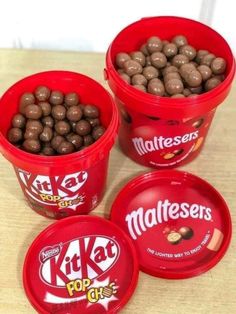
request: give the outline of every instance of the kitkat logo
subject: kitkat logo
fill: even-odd
[[[116,262],[119,256],[120,252],[119,246],[115,240],[104,236],[89,236],[71,240],[72,241],[56,245],[50,248],[48,247],[44,248],[40,253],[39,258],[41,262],[40,273],[41,279],[47,284],[56,287],[65,287],[68,282],[81,278],[87,278],[91,280],[99,277],[111,268]]]

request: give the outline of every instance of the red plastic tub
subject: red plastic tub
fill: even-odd
[[[115,105],[110,95],[102,86],[90,78],[81,74],[65,71],[50,71],[32,75],[21,80],[7,90],[0,101],[0,150],[5,157],[12,163],[22,189],[31,208],[41,215],[58,219],[67,216],[78,214],[86,214],[97,206],[101,199],[104,193],[108,165],[109,153],[114,143],[118,127],[118,113]],[[12,116],[18,111],[18,105],[20,96],[26,91],[33,92],[35,88],[40,85],[45,85],[52,89],[60,90],[65,93],[75,91],[80,95],[81,103],[92,103],[99,107],[101,114],[101,118],[102,124],[106,127],[106,131],[102,137],[89,147],[82,151],[62,156],[55,156],[51,157],[31,154],[23,151],[14,146],[6,140],[6,135],[11,123]]]
[[[229,92],[235,71],[235,61],[229,46],[222,36],[209,27],[196,21],[184,18],[163,16],[159,17],[145,18],[130,25],[121,31],[113,41],[107,50],[105,76],[113,92],[122,117],[119,140],[123,152],[135,161],[146,166],[158,168],[168,168],[180,166],[193,160],[200,152],[204,142],[217,106],[222,103]],[[180,99],[154,96],[135,89],[124,81],[117,72],[114,63],[115,57],[118,52],[130,52],[136,50],[152,36],[158,36],[163,39],[169,40],[177,34],[184,34],[188,39],[189,43],[198,49],[206,49],[218,56],[225,58],[227,62],[226,77],[224,81],[213,90],[193,98]]]

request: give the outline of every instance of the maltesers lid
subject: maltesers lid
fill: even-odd
[[[112,207],[111,220],[121,227],[130,237],[134,242],[138,255],[141,270],[153,276],[172,279],[181,279],[196,276],[208,270],[218,263],[225,253],[230,243],[232,228],[231,220],[228,208],[223,198],[210,184],[198,177],[189,173],[173,170],[162,170],[145,174],[137,177],[128,183],[119,193]]]
[[[123,307],[128,301],[133,293],[137,283],[138,277],[138,263],[135,249],[130,239],[121,229],[111,222],[101,218],[92,216],[74,216],[57,222],[51,225],[38,235],[29,249],[25,259],[23,275],[24,288],[29,299],[34,308],[40,313],[68,313],[72,314],[79,313],[97,314],[110,313],[115,313]]]

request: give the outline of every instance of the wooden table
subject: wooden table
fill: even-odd
[[[236,239],[234,235],[230,247],[222,261],[214,268],[201,276],[190,279],[177,281],[160,279],[141,273],[137,289],[133,297],[121,313],[139,314],[143,313],[176,314],[190,313],[195,314],[215,314],[236,313]],[[26,204],[10,163],[0,156],[0,208],[1,212],[0,227],[1,234],[0,239],[0,313],[35,313],[27,300],[22,286],[21,273],[25,254],[30,244],[39,232],[53,222],[33,212]],[[219,190],[227,202],[231,210],[234,228],[236,228],[236,196],[235,192],[236,182],[236,90],[235,83],[231,94],[218,110],[211,128],[204,148],[200,156],[190,164],[182,168],[207,180]],[[21,78],[36,72],[53,69],[60,69],[81,72],[95,79],[107,87],[103,80],[104,54],[36,51],[0,50],[0,95],[15,82]],[[100,216],[108,216],[109,210],[116,194],[125,183],[135,176],[148,170],[147,168],[137,165],[122,154],[116,145],[111,154],[107,191],[103,200],[94,213]]]

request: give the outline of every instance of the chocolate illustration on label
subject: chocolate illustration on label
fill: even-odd
[[[173,137],[155,136],[151,139],[149,140],[145,140],[141,137],[138,137],[132,138],[132,141],[135,149],[140,156],[156,151],[186,143],[194,140],[198,138],[199,134],[199,130],[190,133],[187,133],[181,136],[181,135]]]
[[[180,218],[186,219],[187,218],[198,219],[202,219],[208,221],[212,220],[212,209],[203,205],[199,204],[190,204],[186,202],[180,203],[172,203],[167,199],[163,200],[159,200],[155,208],[151,208],[145,209],[141,207],[127,214],[125,219],[131,237],[135,240],[140,236],[146,231],[151,228],[157,225],[161,224],[170,220],[176,220]]]

